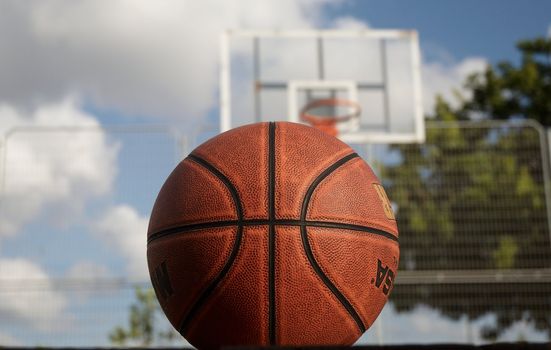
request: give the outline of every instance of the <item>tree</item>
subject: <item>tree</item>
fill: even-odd
[[[164,331],[156,331],[158,324],[158,316],[163,317],[161,309],[154,292],[152,288],[143,289],[137,286],[135,290],[136,302],[130,306],[128,329],[117,325],[108,336],[112,344],[119,346],[135,345],[144,347],[148,347],[157,342],[164,342],[171,343],[175,340],[180,338],[178,334],[172,329]]]
[[[397,205],[402,257],[400,262],[402,270],[449,270],[546,268],[551,266],[551,255],[542,174],[542,162],[539,158],[540,143],[538,132],[534,128],[515,127],[514,120],[533,119],[545,125],[551,126],[551,39],[537,39],[520,42],[517,46],[523,57],[518,68],[508,62],[502,62],[468,78],[464,85],[473,94],[455,108],[439,97],[434,112],[426,121],[445,121],[447,126],[427,129],[427,142],[422,145],[393,146],[391,151],[399,153],[400,161],[382,165],[382,177],[392,199]],[[392,298],[398,310],[408,310],[421,303],[437,308],[444,314],[456,319],[466,314],[472,319],[494,311],[497,319],[496,326],[485,329],[483,335],[489,339],[496,337],[515,321],[528,318],[539,329],[551,332],[550,300],[551,286],[542,283],[529,285],[519,283],[482,285],[470,284],[402,285],[394,290]],[[509,128],[495,127],[463,128],[459,126],[460,121],[479,120],[482,125],[488,119],[512,120]]]
[[[551,39],[537,38],[537,39],[521,41],[517,45],[517,49],[521,52],[522,58],[520,66],[516,67],[511,63],[506,61],[499,63],[494,67],[488,66],[485,73],[472,75],[467,81],[466,85],[473,93],[473,98],[463,106],[464,112],[481,112],[486,118],[501,119],[522,118],[533,119],[545,126],[551,126]]]

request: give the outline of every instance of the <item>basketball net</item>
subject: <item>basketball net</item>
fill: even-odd
[[[312,101],[302,108],[300,115],[301,120],[308,123],[314,127],[332,136],[338,136],[339,132],[338,125],[348,121],[354,118],[358,118],[361,113],[361,108],[359,104],[353,101],[344,99],[328,98],[330,99],[318,99]],[[314,110],[321,107],[332,107],[336,109],[335,107],[349,107],[350,112],[339,115],[336,112],[335,115],[321,114],[314,113]]]

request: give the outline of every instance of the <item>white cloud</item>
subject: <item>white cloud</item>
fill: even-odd
[[[409,316],[412,328],[418,336],[425,338],[432,335],[435,339],[432,341],[442,341],[459,342],[467,340],[466,332],[466,320],[454,320],[444,317],[442,314],[435,310],[425,306],[418,306]]]
[[[90,298],[97,298],[98,294],[106,291],[105,286],[106,279],[113,278],[112,274],[106,266],[89,261],[80,261],[76,263],[66,272],[65,277],[69,280],[79,283],[86,288],[79,289],[77,293],[72,294],[73,298],[72,301],[83,303],[87,302]]]
[[[360,20],[357,18],[350,16],[343,16],[336,18],[333,22],[333,26],[336,30],[337,29],[360,30],[369,28],[369,24],[367,22]]]
[[[453,320],[444,316],[438,311],[423,305],[418,306],[411,311],[401,313],[397,312],[393,304],[389,303],[385,307],[369,331],[358,340],[357,344],[378,343],[393,343],[397,344],[417,342],[421,339],[426,343],[440,343],[444,342],[453,343],[466,343],[478,341],[478,337],[474,334],[469,333],[468,324],[465,319],[459,320]],[[390,334],[392,338],[388,338]]]
[[[50,330],[62,327],[63,322],[62,315],[66,307],[66,301],[63,295],[55,289],[52,281],[46,272],[39,266],[30,261],[19,258],[17,259],[0,259],[0,314],[3,314],[2,320],[10,320],[10,322],[24,322],[36,329],[43,330]]]
[[[439,311],[425,305],[419,305],[407,312],[398,312],[392,303],[388,303],[370,329],[358,340],[357,345],[368,344],[397,344],[418,343],[420,339],[427,344],[435,343],[480,344],[490,342],[481,337],[481,330],[486,326],[496,324],[495,314],[488,313],[474,320],[469,320],[466,314],[457,319],[452,319],[444,315]],[[549,341],[546,331],[536,330],[532,321],[522,320],[514,323],[501,334],[497,340],[501,342],[516,342],[520,337],[530,341],[541,342]]]
[[[102,241],[126,260],[126,268],[128,275],[131,279],[142,279],[148,277],[148,272],[146,260],[146,238],[148,222],[148,218],[141,217],[134,208],[127,205],[120,205],[107,209],[104,215],[95,223],[93,228]]]
[[[461,102],[457,100],[454,94],[454,90],[458,91],[466,98],[470,97],[468,91],[463,88],[463,84],[468,76],[474,73],[484,71],[488,63],[486,59],[481,57],[470,57],[458,62],[449,62],[449,60],[444,60],[447,62],[434,61],[436,62],[424,62],[422,68],[423,90],[423,106],[426,114],[430,114],[434,113],[435,97],[438,94],[442,96],[455,107]]]
[[[96,263],[88,261],[80,261],[75,264],[67,271],[66,276],[67,278],[75,280],[84,279],[88,281],[100,279],[108,277],[111,275],[108,268],[105,266],[96,264]]]
[[[300,28],[311,27],[323,22],[323,7],[340,1],[283,0],[275,1],[242,0],[226,1],[211,0],[201,1],[179,1],[119,0],[106,2],[89,0],[79,1],[48,0],[37,2],[20,2],[10,1],[0,3],[0,49],[3,55],[0,67],[0,96],[9,102],[24,105],[57,99],[76,91],[98,105],[128,113],[175,117],[189,121],[203,115],[217,104],[216,93],[218,84],[217,69],[219,53],[219,36],[222,30],[229,28]]]
[[[80,110],[76,99],[63,96],[80,96],[97,104],[131,113],[177,116],[186,121],[203,114],[216,105],[218,50],[218,36],[224,28],[308,28],[324,26],[324,6],[341,3],[337,1],[219,1],[210,0],[202,2],[122,0],[108,2],[48,0],[39,2],[0,2],[0,48],[3,58],[0,68],[0,95],[4,102],[0,101],[0,133],[12,125],[72,125],[98,127],[98,123],[93,116]],[[14,234],[18,229],[48,208],[54,208],[53,220],[63,212],[62,222],[81,209],[88,198],[107,193],[115,176],[117,148],[108,143],[103,132],[66,135],[63,139],[52,134],[29,137],[11,137],[7,159],[9,170],[5,180],[5,196],[0,213],[0,235]],[[452,89],[459,86],[470,72],[483,69],[486,62],[481,58],[470,58],[456,64],[445,64],[438,61],[424,64],[424,104],[427,112],[432,111],[435,93],[440,93],[452,100]],[[297,64],[297,57],[309,48],[299,45],[286,54],[267,63],[274,76],[286,66],[303,71],[310,61]],[[349,60],[342,66],[347,76],[355,77],[358,70],[370,76],[369,70],[380,65],[377,61],[353,60],[354,55],[338,56],[339,50],[333,50],[329,58]],[[350,16],[343,16],[327,23],[336,28],[367,28],[368,24]],[[286,114],[273,106],[286,106],[286,98],[282,101],[273,101],[266,111],[278,116]],[[370,47],[351,52],[367,58]],[[242,115],[252,115],[251,106],[241,106]],[[251,100],[241,97],[240,103]]]
[[[549,341],[549,337],[548,333],[544,330],[536,330],[534,322],[524,319],[514,323],[502,333],[499,337],[498,341],[503,342],[517,342],[521,340],[529,341],[534,343],[539,342],[543,343]]]
[[[116,173],[116,162],[118,146],[108,142],[105,133],[99,128],[99,124],[93,116],[80,110],[75,99],[68,98],[60,102],[44,105],[29,112],[7,104],[0,104],[0,118],[3,122],[0,131],[0,136],[14,126],[26,127],[5,137],[5,167],[2,192],[0,216],[0,236],[14,235],[22,226],[46,210],[51,220],[57,223],[66,223],[74,216],[79,213],[87,199],[107,193],[111,186]],[[72,127],[84,127],[86,131],[52,131],[55,126]]]
[[[547,37],[550,38],[551,38],[551,24],[550,24],[547,31]]]
[[[2,333],[0,333],[0,346],[8,347],[9,346],[23,346],[22,342],[8,334]]]
[[[240,0],[227,1],[207,0],[198,2],[170,0],[163,1],[131,0],[118,0],[106,2],[86,0],[76,2],[63,0],[47,0],[38,2],[0,2],[0,48],[3,53],[3,61],[0,65],[0,96],[11,104],[28,106],[59,99],[69,93],[78,93],[97,105],[131,114],[167,117],[186,121],[197,120],[217,106],[219,36],[222,30],[230,28],[278,28],[283,29],[329,27],[344,29],[365,29],[370,25],[352,16],[343,16],[328,20],[327,15],[329,6],[341,4],[342,0],[302,1],[286,0],[274,1]],[[460,86],[468,72],[482,69],[486,62],[483,58],[472,57],[451,65],[437,61],[424,64],[424,106],[429,113],[433,110],[435,93],[441,93],[452,100],[452,88]],[[283,59],[292,61],[296,54]],[[271,67],[279,67],[276,61]]]

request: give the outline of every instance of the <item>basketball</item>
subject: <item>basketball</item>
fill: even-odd
[[[160,304],[169,321],[196,348],[213,348],[230,345],[351,345],[373,324],[389,297],[397,271],[399,256],[398,232],[391,204],[380,182],[369,166],[345,143],[312,127],[288,122],[272,122],[246,125],[220,134],[199,146],[173,170],[162,187],[153,207],[148,230],[147,260],[151,279]]]

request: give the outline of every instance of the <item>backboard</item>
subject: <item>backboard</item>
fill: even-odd
[[[420,60],[418,40],[416,31],[382,30],[312,30],[280,31],[230,30],[223,33],[221,40],[220,93],[220,129],[225,131],[237,126],[262,121],[284,120],[300,122],[300,110],[311,101],[318,99],[343,99],[358,102],[362,111],[360,117],[340,124],[338,138],[348,143],[407,143],[424,141],[424,122],[421,99]]]

